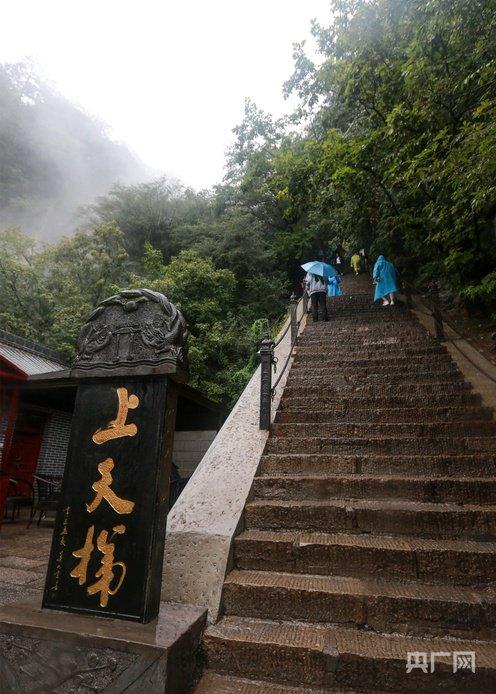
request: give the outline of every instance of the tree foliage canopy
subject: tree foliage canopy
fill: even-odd
[[[417,282],[435,280],[459,294],[470,305],[495,311],[496,281],[496,0],[333,0],[329,27],[314,23],[311,30],[321,55],[316,63],[306,55],[304,42],[294,47],[295,71],[285,84],[285,93],[296,95],[300,104],[290,116],[276,120],[247,99],[244,119],[234,130],[235,140],[227,156],[225,180],[209,192],[198,193],[169,178],[132,186],[118,185],[85,211],[86,229],[51,246],[43,247],[12,228],[0,234],[0,321],[8,329],[42,341],[72,356],[75,336],[89,310],[107,294],[127,286],[148,286],[163,292],[181,307],[191,327],[192,382],[216,399],[233,400],[253,369],[255,348],[264,320],[275,326],[284,310],[291,282],[296,287],[300,263],[310,259],[323,240],[388,255]],[[11,114],[23,121],[32,114],[16,92],[23,80],[10,69],[0,71],[0,109],[15,136],[11,140],[0,131],[0,205],[12,205],[17,194],[45,196],[45,156],[39,147],[28,172],[16,164],[32,144],[26,134],[20,138]],[[29,80],[21,93],[41,110],[48,108],[46,99]]]
[[[496,286],[496,187],[496,2],[492,0],[337,0],[332,3],[334,18],[332,27],[312,26],[323,59],[319,66],[312,63],[305,54],[303,43],[295,47],[295,72],[285,86],[287,93],[296,93],[300,97],[303,132],[291,142],[282,138],[275,148],[265,149],[266,175],[256,183],[260,197],[269,186],[289,226],[280,239],[279,245],[297,252],[309,235],[316,239],[322,234],[390,255],[414,276],[440,278],[467,299],[491,302]],[[257,160],[252,168],[261,169]]]

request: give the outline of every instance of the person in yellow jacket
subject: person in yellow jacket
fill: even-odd
[[[352,266],[356,276],[359,274],[361,266],[361,256],[356,252],[352,255],[351,260],[351,266]]]

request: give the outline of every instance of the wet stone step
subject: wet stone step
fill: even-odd
[[[302,334],[307,339],[322,338],[324,339],[339,330],[341,331],[347,329],[353,336],[376,330],[382,325],[391,330],[395,328],[399,331],[411,329],[412,330],[424,331],[426,329],[414,319],[408,317],[404,314],[395,314],[391,312],[364,312],[359,319],[352,314],[348,313],[334,314],[328,313],[328,325],[321,321],[314,323],[312,317],[310,316],[305,329]]]
[[[418,372],[430,372],[432,377],[433,369],[432,358],[428,357],[423,357],[423,362],[415,362],[411,359],[405,358],[402,363],[390,360],[364,360],[363,363],[344,363],[334,359],[331,356],[324,359],[314,360],[303,359],[300,361],[295,361],[292,368],[295,373],[307,374],[312,372],[322,374],[339,371],[348,374],[356,373],[362,375],[368,372],[373,373],[403,373],[408,374]],[[436,363],[436,372],[450,371],[457,368],[454,362],[446,358]]]
[[[326,326],[325,331],[314,331],[307,329],[301,335],[298,341],[302,344],[319,343],[323,344],[337,342],[344,338],[346,339],[346,344],[360,343],[372,339],[382,342],[391,338],[398,344],[399,338],[407,336],[434,344],[436,340],[425,328],[417,323],[396,323],[379,320],[373,324],[363,325],[362,321],[354,323],[341,321],[341,322],[334,321],[331,325]]]
[[[405,329],[409,329],[426,330],[413,316],[403,312],[384,312],[373,311],[360,313],[358,316],[352,313],[328,314],[332,325],[325,325],[325,322],[320,321],[314,323],[311,315],[303,334],[306,336],[323,336],[334,333],[335,328],[342,328],[346,327],[354,329],[354,333],[362,333],[372,329],[376,329],[379,325],[390,326],[397,326],[398,330]]]
[[[331,325],[326,325],[326,322],[320,321],[314,323],[311,316],[303,333],[304,336],[309,338],[316,337],[325,337],[334,333],[336,329],[341,329],[348,328],[353,336],[361,334],[371,330],[375,330],[382,325],[400,330],[416,330],[428,333],[425,327],[418,322],[415,318],[406,313],[400,312],[376,312],[362,313],[358,316],[350,313],[334,314],[329,315]]]
[[[374,577],[381,576],[403,580],[460,585],[493,585],[496,572],[496,542],[490,542],[428,539],[409,536],[394,536],[368,534],[294,531],[246,530],[235,539],[235,562],[238,569],[303,573],[329,576],[340,575],[359,577],[367,576]]]
[[[207,671],[202,677],[194,690],[195,694],[356,694],[360,694],[357,690],[346,689],[330,687],[321,688],[286,685],[267,680],[262,681],[235,677],[228,675],[222,675],[218,673]],[[366,693],[362,689],[361,694],[368,694],[369,689]],[[377,691],[373,694],[382,694]]]
[[[328,310],[329,323],[333,324],[331,327],[321,320],[314,323],[312,313],[309,314],[307,323],[304,333],[310,335],[331,333],[334,325],[342,326],[347,325],[363,330],[370,326],[374,327],[381,322],[386,325],[390,325],[394,324],[403,327],[413,326],[423,328],[415,316],[407,311],[401,310],[380,311],[375,310],[371,306],[358,310],[352,308],[335,312],[331,310]]]
[[[327,322],[331,325],[321,329],[313,325],[311,320],[307,327],[301,334],[301,341],[308,341],[320,340],[324,341],[334,339],[339,335],[347,333],[352,340],[358,340],[368,335],[375,334],[382,336],[386,336],[390,335],[395,336],[399,334],[409,333],[417,335],[425,335],[434,339],[426,330],[425,328],[414,321],[401,321],[395,320],[390,316],[379,315],[371,320],[356,320],[352,318],[332,318]]]
[[[424,328],[413,318],[404,313],[368,311],[360,312],[360,318],[349,312],[336,313],[328,312],[328,316],[330,325],[325,325],[325,322],[320,320],[315,324],[311,315],[310,316],[303,334],[307,337],[324,336],[332,333],[335,328],[342,329],[346,327],[351,331],[356,332],[366,332],[367,330],[374,329],[381,324],[389,327],[396,326],[400,329],[405,329],[412,328],[423,330]]]
[[[382,330],[374,334],[370,333],[354,337],[349,335],[349,331],[343,330],[342,334],[338,331],[328,337],[321,339],[299,338],[298,343],[302,350],[311,348],[314,351],[320,351],[324,354],[342,346],[345,342],[348,350],[348,354],[359,351],[362,347],[377,346],[396,344],[407,341],[410,346],[426,346],[435,344],[434,338],[428,339],[421,333],[417,331],[400,332],[395,330],[390,336]]]
[[[335,384],[342,383],[345,388],[350,384],[372,384],[377,382],[391,384],[397,383],[432,382],[432,371],[426,370],[429,365],[424,365],[422,369],[417,366],[410,366],[406,367],[394,365],[389,366],[385,365],[379,366],[355,367],[306,365],[290,372],[289,379],[292,383],[307,382],[313,383],[318,381]],[[437,370],[437,376],[447,381],[454,381],[463,380],[462,374],[454,364],[445,364]]]
[[[409,320],[417,320],[417,316],[411,311],[407,309],[406,305],[402,300],[398,300],[393,306],[384,307],[377,302],[371,301],[367,304],[367,297],[364,295],[357,297],[358,301],[350,300],[347,302],[338,302],[335,297],[327,303],[328,309],[328,313],[338,317],[341,316],[355,318],[362,315],[366,316],[370,315],[375,316],[387,316],[398,321]],[[314,324],[312,320],[312,326],[319,330],[321,321]]]
[[[383,316],[401,321],[406,320],[415,320],[416,316],[408,310],[399,302],[395,306],[384,307],[371,301],[367,301],[367,297],[360,297],[359,301],[338,302],[334,299],[328,302],[328,313],[338,317],[343,316],[353,318],[363,315],[365,318],[379,316]],[[316,329],[322,328],[320,319],[316,324],[312,322],[312,326]]]
[[[309,386],[320,386],[324,388],[329,385],[340,387],[343,391],[347,389],[361,386],[366,387],[370,385],[382,385],[386,387],[397,384],[403,386],[411,384],[432,384],[434,375],[429,371],[422,371],[395,369],[391,369],[382,373],[362,373],[356,370],[344,374],[342,370],[329,370],[309,369],[307,370],[291,370],[287,381],[288,387]],[[436,378],[445,383],[464,382],[462,374],[454,367],[436,372]]]
[[[347,388],[338,383],[321,385],[306,385],[295,382],[291,385],[287,385],[284,390],[285,397],[294,396],[300,397],[307,396],[325,396],[330,393],[343,397],[347,390],[351,396],[356,395],[368,397],[377,397],[382,398],[384,403],[388,397],[419,395],[428,396],[432,394],[438,396],[442,394],[447,404],[450,402],[451,394],[471,390],[470,385],[463,380],[453,381],[434,381],[432,376],[431,381],[423,383],[411,383],[405,384],[401,383],[389,384],[362,384],[358,383],[354,385],[348,384]]]
[[[444,348],[433,339],[427,340],[420,336],[414,340],[410,340],[408,336],[386,336],[382,333],[378,336],[370,336],[357,339],[350,339],[346,332],[340,338],[324,340],[304,341],[302,337],[298,337],[297,352],[301,354],[319,354],[323,356],[352,357],[361,357],[369,353],[373,357],[377,358],[390,356],[401,356],[405,354],[427,354],[427,349],[433,354],[441,354]]]
[[[433,407],[480,405],[482,400],[480,395],[466,388],[458,389],[457,393],[451,392],[447,398],[444,391],[432,392],[426,397],[425,393],[405,393],[389,396],[386,401],[381,395],[364,395],[360,392],[347,394],[322,393],[321,398],[311,399],[293,393],[286,388],[283,393],[279,409],[282,412],[297,409],[303,411],[308,407],[313,407],[316,401],[322,410],[329,404],[328,411],[332,411],[335,407],[338,411],[365,409],[381,409],[387,407],[397,410],[401,409],[426,406]]]
[[[406,344],[395,338],[389,338],[386,342],[382,339],[375,344],[371,344],[352,350],[348,349],[346,342],[336,347],[328,356],[331,357],[348,359],[353,358],[375,359],[396,357],[442,355],[446,356],[448,353],[445,347],[434,341],[429,344],[421,344],[414,346]],[[299,339],[295,351],[296,355],[307,356],[320,356],[320,353],[315,351],[311,346],[305,347],[300,338]]]
[[[493,503],[496,498],[496,477],[470,478],[403,477],[354,475],[322,475],[306,476],[300,475],[272,477],[265,476],[255,478],[252,490],[255,499],[308,500],[312,499],[321,500],[336,498],[363,499],[405,499],[426,502]]]
[[[373,423],[361,422],[276,423],[274,423],[271,432],[274,437],[297,437],[301,436],[308,437],[345,437],[352,436],[374,438],[405,436],[431,437],[436,435],[443,436],[452,435],[456,437],[467,436],[490,436],[496,434],[496,424],[492,421],[476,421],[448,422],[427,422],[418,423],[386,422],[382,421]],[[496,437],[494,442],[496,450]]]
[[[413,319],[415,315],[408,311],[402,302],[398,301],[394,306],[384,307],[380,304],[372,301],[372,297],[364,295],[353,297],[346,297],[346,300],[342,301],[338,297],[334,297],[327,303],[329,314],[336,315],[348,315],[352,317],[359,315],[366,315],[389,316],[401,320]]]
[[[325,349],[344,348],[344,344],[351,354],[362,347],[369,348],[385,347],[396,345],[408,344],[408,348],[422,348],[438,344],[435,338],[426,334],[417,328],[398,330],[395,326],[390,329],[378,327],[376,331],[369,330],[360,334],[350,334],[350,329],[344,327],[340,330],[335,326],[334,332],[323,335],[308,335],[304,332],[298,339],[298,344],[303,348]]]
[[[413,366],[424,365],[432,369],[434,365],[454,364],[449,353],[438,353],[423,355],[393,356],[389,353],[386,355],[375,355],[372,357],[365,357],[358,355],[355,357],[350,356],[337,358],[331,355],[327,356],[319,353],[309,352],[305,355],[297,351],[294,361],[294,368],[301,368],[307,366],[313,366],[324,368],[327,366],[340,367],[349,367],[396,366],[402,367],[405,366]]]
[[[493,436],[486,437],[470,436],[457,437],[453,436],[413,437],[407,435],[400,437],[361,437],[357,436],[343,437],[298,437],[282,436],[269,438],[264,453],[307,453],[381,454],[418,455],[424,453],[428,455],[437,454],[468,454],[473,453],[496,452],[496,442]]]
[[[301,453],[266,453],[261,460],[258,474],[267,476],[284,475],[328,474],[383,475],[409,476],[423,474],[442,477],[477,477],[496,476],[496,453],[436,455],[428,454],[409,455],[373,454],[366,452],[360,455]]]
[[[277,681],[302,685],[339,686],[346,688],[367,689],[372,681],[375,691],[436,693],[473,691],[479,694],[493,693],[496,689],[496,645],[489,642],[457,639],[427,638],[378,634],[372,631],[333,626],[263,620],[239,617],[224,617],[219,623],[205,631],[204,648],[209,668],[245,677],[268,678]],[[449,652],[450,656],[436,658],[436,669],[430,680],[422,671],[414,670],[407,676],[404,671],[408,652]],[[452,659],[453,650],[469,652],[477,651],[477,673],[459,671],[454,689]]]
[[[320,403],[297,406],[285,407],[277,411],[275,418],[276,423],[309,423],[350,421],[359,422],[386,422],[390,423],[401,422],[407,423],[424,422],[461,422],[478,420],[493,421],[493,411],[487,407],[475,407],[471,406],[455,407],[440,406],[436,407],[406,407],[402,408],[394,407],[386,409],[375,409],[367,408],[357,409],[353,403],[347,404],[345,400],[342,405],[330,407],[324,410]]]
[[[435,538],[494,540],[496,536],[496,507],[481,504],[425,503],[402,500],[353,500],[336,499],[327,501],[305,500],[292,501],[256,500],[247,503],[245,510],[246,529],[266,530],[294,530],[323,531],[410,535]]]
[[[326,576],[246,570],[235,570],[229,574],[224,584],[224,604],[227,615],[275,620],[298,620],[315,623],[320,622],[366,627],[377,632],[415,634],[440,636],[449,628],[451,634],[461,637],[476,636],[481,639],[493,639],[496,626],[496,605],[494,589],[484,588],[477,590],[467,587],[392,581],[382,578],[358,578],[346,576]]]

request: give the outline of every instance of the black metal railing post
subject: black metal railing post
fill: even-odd
[[[261,430],[270,430],[271,414],[272,384],[272,368],[274,357],[274,343],[267,335],[262,341],[260,348],[261,368],[260,403],[260,417],[259,424]]]
[[[433,294],[433,299],[432,316],[434,320],[435,325],[436,337],[439,341],[444,341],[446,338],[444,328],[443,319],[439,304],[439,296],[436,290]]]
[[[303,293],[302,301],[303,315],[306,315],[308,311],[308,303],[309,299],[308,294],[306,290],[304,290]]]
[[[294,344],[297,338],[298,331],[297,312],[297,308],[298,300],[295,293],[293,292],[290,298],[290,310],[291,332],[291,344]]]

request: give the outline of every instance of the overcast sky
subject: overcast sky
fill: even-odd
[[[125,142],[147,165],[178,177],[186,184],[199,188],[219,182],[223,175],[224,152],[232,139],[231,129],[242,119],[244,98],[251,97],[262,109],[280,115],[289,109],[282,96],[282,84],[292,73],[292,43],[310,37],[310,20],[315,17],[325,23],[329,22],[329,0],[174,0],[3,0],[0,30],[0,63],[30,57],[38,63],[42,71],[65,95],[108,124],[113,137]]]

